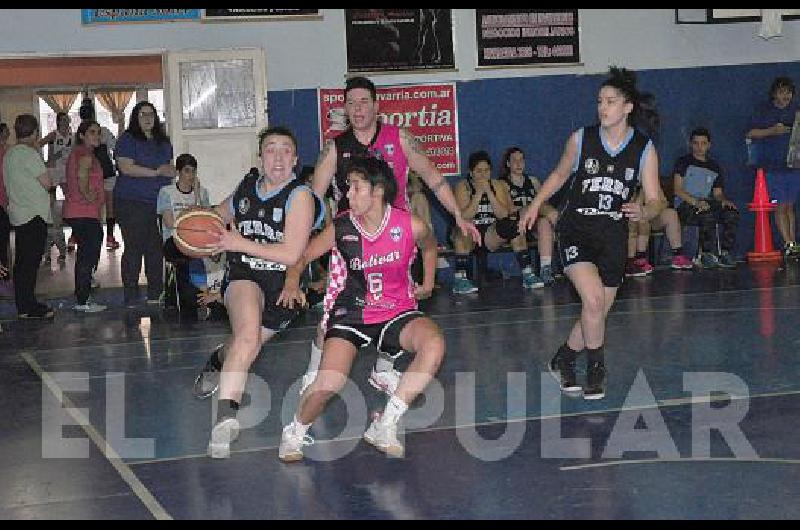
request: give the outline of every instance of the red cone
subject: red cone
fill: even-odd
[[[755,262],[762,262],[779,261],[781,258],[781,253],[773,248],[772,234],[769,219],[769,212],[775,209],[775,205],[770,202],[766,182],[765,173],[763,168],[758,168],[754,192],[753,201],[748,206],[749,210],[756,213],[755,236],[755,247],[754,252],[748,252],[747,257],[748,261]]]

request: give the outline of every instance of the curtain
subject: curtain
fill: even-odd
[[[118,129],[116,135],[118,139],[125,130],[125,118],[124,111],[133,96],[135,92],[131,90],[127,91],[101,91],[95,92],[97,99],[100,103],[112,116],[112,121],[117,124]]]
[[[38,96],[42,98],[45,102],[55,113],[63,112],[67,113],[81,93],[39,93]]]

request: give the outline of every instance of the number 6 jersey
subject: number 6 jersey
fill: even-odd
[[[414,285],[411,279],[410,266],[417,251],[412,231],[411,213],[387,205],[381,227],[373,234],[368,234],[350,211],[343,212],[334,220],[335,234],[335,246],[331,254],[328,285],[324,303],[325,314],[323,325],[327,327],[329,322],[352,325],[380,323],[390,320],[401,313],[418,308],[414,294]]]

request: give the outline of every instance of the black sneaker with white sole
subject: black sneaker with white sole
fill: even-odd
[[[575,358],[569,359],[560,349],[554,356],[548,364],[549,371],[559,384],[560,388],[563,392],[573,394],[578,393],[582,390],[581,386],[577,384],[577,380],[575,368]]]
[[[604,364],[600,362],[595,362],[587,367],[587,384],[583,392],[584,399],[593,400],[602,399],[605,395],[604,388],[606,372]]]
[[[219,344],[213,352],[202,370],[195,379],[193,390],[194,398],[201,399],[205,399],[213,395],[219,389],[220,376],[223,362],[220,357],[220,353],[225,344]]]

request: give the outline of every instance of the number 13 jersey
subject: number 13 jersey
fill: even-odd
[[[350,211],[344,212],[334,219],[335,233],[335,247],[332,251],[330,260],[328,285],[324,303],[325,315],[322,325],[329,326],[329,319],[332,323],[353,325],[385,322],[404,312],[417,308],[410,266],[417,251],[412,231],[411,213],[387,205],[381,225],[374,234],[369,234]]]
[[[631,129],[628,136],[616,150],[611,149],[601,134],[599,125],[583,128],[579,141],[579,154],[565,210],[570,214],[577,214],[574,219],[592,220],[599,221],[597,216],[619,222],[623,220],[621,208],[625,202],[629,202],[640,181],[640,173],[646,153],[652,146],[650,139],[636,129]]]

